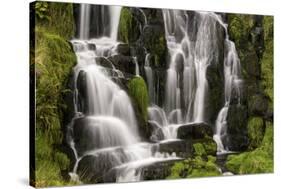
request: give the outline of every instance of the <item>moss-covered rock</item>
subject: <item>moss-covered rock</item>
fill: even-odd
[[[136,42],[140,35],[140,30],[139,26],[138,21],[134,16],[131,11],[130,8],[126,7],[123,7],[121,11],[119,25],[118,35],[118,39],[126,43],[130,44]]]
[[[140,128],[140,132],[148,139],[151,134],[151,129],[147,124],[148,116],[147,107],[148,109],[149,99],[147,86],[143,78],[139,76],[138,76],[136,77],[135,77],[128,82],[128,92],[133,101],[133,103],[135,108],[136,114]]]
[[[273,17],[271,16],[264,16],[263,23],[264,34],[265,46],[265,50],[263,54],[263,56],[261,60],[262,80],[262,85],[266,94],[270,99],[270,105],[269,103],[271,110],[273,107],[273,50],[274,52],[273,45]]]
[[[130,95],[134,100],[142,115],[144,119],[145,120],[147,121],[148,116],[147,111],[149,100],[148,96],[147,87],[145,82],[142,77],[140,77],[138,76],[129,81],[128,86],[129,93]]]
[[[248,120],[248,124],[247,129],[248,127],[249,143],[249,147],[247,147],[251,150],[257,148],[261,143],[262,142],[265,130],[264,124],[262,118],[258,117],[253,117]]]
[[[194,155],[197,156],[206,156],[206,152],[204,146],[200,143],[195,143],[194,145],[193,143]]]
[[[244,174],[265,173],[269,173],[273,172],[273,130],[272,123],[268,122],[266,124],[266,130],[261,146],[256,149],[253,151],[249,152],[245,152],[238,155],[232,155],[228,156],[226,164],[227,169],[232,172],[236,174]]]
[[[61,173],[69,168],[70,161],[67,155],[58,148],[62,146],[64,136],[63,131],[63,123],[64,117],[63,113],[67,108],[66,103],[62,97],[71,91],[67,89],[67,81],[72,71],[72,67],[76,64],[76,58],[71,45],[68,41],[72,36],[74,32],[73,28],[74,24],[72,12],[72,4],[43,2],[46,4],[43,14],[47,17],[36,16],[35,41],[35,63],[36,85],[36,127],[35,150],[35,179],[34,184],[36,187],[55,186],[66,185],[75,183],[70,183],[64,179]]]
[[[189,158],[185,160],[180,162],[176,162],[172,168],[171,169],[171,173],[167,178],[167,179],[186,178],[202,177],[217,176],[221,175],[220,171],[215,163],[216,158],[212,156],[207,156],[207,160],[203,160],[201,156],[195,156],[193,159]]]

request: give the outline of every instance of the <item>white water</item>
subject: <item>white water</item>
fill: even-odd
[[[218,57],[217,30],[216,24],[218,20],[214,13],[202,12],[196,12],[196,20],[198,24],[197,33],[195,33],[195,28],[193,28],[192,34],[196,34],[196,41],[190,41],[190,34],[188,31],[189,18],[185,11],[177,10],[163,10],[162,9],[165,27],[165,32],[169,56],[169,67],[167,70],[167,77],[165,89],[165,100],[163,108],[154,106],[149,109],[150,121],[157,124],[162,130],[166,139],[175,139],[177,136],[176,132],[179,125],[193,123],[206,122],[206,111],[205,106],[208,93],[208,83],[206,77],[207,68],[211,63],[212,61],[216,62]],[[156,117],[154,115],[155,109],[163,109],[165,120],[165,124]],[[151,83],[150,75],[150,66],[145,65],[146,74],[148,81],[149,90],[153,90],[153,87],[150,87]]]
[[[90,6],[87,4],[81,4],[80,13],[80,20],[79,37],[81,39],[87,39],[89,38],[89,34],[90,28],[89,30],[90,20]]]
[[[147,53],[145,59],[145,63],[144,68],[147,81],[149,95],[150,101],[151,104],[155,103],[155,93],[154,82],[153,71],[150,65],[150,55],[151,54]]]
[[[110,14],[112,19],[110,22],[110,36],[90,39],[83,34],[80,39],[71,40],[77,57],[78,64],[74,69],[74,87],[75,95],[74,99],[75,109],[75,116],[69,126],[68,139],[70,146],[73,150],[75,155],[76,161],[74,168],[70,175],[73,181],[80,181],[76,171],[79,169],[79,164],[83,157],[90,155],[102,159],[98,159],[102,161],[108,161],[112,165],[111,170],[117,169],[117,175],[116,182],[122,182],[135,181],[141,179],[140,169],[144,166],[157,162],[178,159],[174,154],[170,155],[164,155],[152,152],[154,144],[141,142],[136,119],[133,107],[129,97],[126,92],[115,83],[111,79],[113,75],[123,75],[112,66],[112,70],[98,65],[96,61],[96,57],[105,57],[116,54],[115,50],[118,43],[116,39],[118,28],[121,7],[114,6],[110,8]],[[83,139],[87,141],[87,149],[80,149],[78,144],[75,144],[73,137],[75,130],[78,126],[87,131],[86,135],[82,135]],[[81,21],[85,28],[80,28],[80,34],[90,26],[85,26],[86,23],[84,19],[89,17],[90,4],[89,5],[81,4]],[[81,97],[82,93],[80,88],[81,82],[87,87],[82,89],[86,91],[86,95]],[[136,76],[140,74],[137,60],[134,58],[136,70]],[[88,46],[89,42],[95,44],[96,50],[90,50]],[[83,107],[79,106],[81,100],[87,102],[87,106]],[[79,119],[83,120],[83,125],[76,125]],[[80,75],[85,75],[82,79]]]
[[[122,7],[120,6],[110,6],[110,30],[111,28],[110,34],[110,38],[114,40],[115,41],[117,41],[118,28],[120,16],[121,11]]]

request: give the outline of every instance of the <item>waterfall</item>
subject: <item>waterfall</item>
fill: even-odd
[[[155,144],[142,142],[138,129],[135,113],[130,99],[126,91],[124,90],[112,80],[113,76],[125,76],[112,65],[112,69],[101,66],[96,60],[101,57],[106,58],[117,53],[116,50],[117,43],[116,38],[118,30],[119,20],[121,7],[113,6],[109,9],[111,17],[110,24],[110,37],[105,35],[98,38],[89,39],[88,29],[90,9],[92,5],[88,5],[82,4],[81,6],[79,39],[72,39],[73,48],[76,54],[78,63],[74,69],[74,77],[73,81],[74,85],[74,105],[75,115],[68,127],[67,140],[75,155],[76,162],[70,175],[73,181],[79,181],[79,166],[85,157],[92,157],[96,159],[91,166],[95,168],[96,171],[100,171],[100,177],[105,177],[102,179],[107,179],[107,175],[112,171],[116,171],[116,182],[123,182],[141,180],[141,167],[157,162],[179,159],[174,154],[170,155],[164,155],[154,151]],[[136,65],[136,75],[140,75],[138,64],[135,56],[134,61]],[[108,170],[104,168],[99,167],[102,162],[106,162],[109,166]],[[95,48],[89,48],[89,44],[95,45]],[[102,10],[100,14],[104,14]]]
[[[88,39],[89,37],[90,27],[89,29],[90,21],[90,5],[88,4],[81,4],[80,11],[80,20],[79,37],[81,39]]]
[[[115,41],[117,40],[118,28],[120,16],[121,11],[122,7],[120,6],[110,6],[110,27],[111,29],[110,34],[110,38],[114,40]]]
[[[135,74],[136,76],[140,76],[139,65],[137,59],[137,57],[133,57],[133,59],[135,66]]]
[[[149,117],[151,122],[156,123],[162,130],[166,139],[173,139],[177,137],[176,132],[180,125],[184,124],[193,123],[207,122],[206,113],[206,105],[208,98],[208,82],[206,78],[207,67],[213,63],[218,62],[218,57],[219,51],[218,44],[217,29],[216,25],[218,20],[214,13],[204,12],[195,12],[194,20],[198,23],[195,28],[189,28],[189,16],[186,11],[176,10],[162,10],[165,28],[165,34],[169,56],[168,63],[167,76],[165,88],[165,97],[164,106],[155,106],[149,109]],[[169,122],[165,125],[162,125],[163,121],[159,121],[158,117],[155,117],[154,109],[163,109],[165,118]],[[149,87],[149,91],[153,89],[153,87]],[[150,71],[146,71],[147,76]],[[147,70],[148,66],[144,66]]]
[[[148,87],[148,89],[150,101],[151,104],[155,103],[155,99],[154,94],[155,96],[154,82],[153,71],[150,65],[150,55],[151,54],[147,53],[145,59],[145,63],[144,68],[147,81]]]
[[[224,106],[220,111],[217,118],[216,123],[216,131],[213,137],[217,144],[217,152],[218,154],[227,152],[228,150],[223,143],[223,138],[225,138],[227,134],[227,119],[228,111],[232,96],[233,91],[235,91],[238,96],[238,104],[240,104],[241,88],[242,81],[241,76],[240,60],[236,51],[235,44],[231,41],[229,39],[227,34],[227,36],[225,40],[225,44],[227,53],[224,60],[224,75],[225,81],[224,86],[225,102]],[[227,29],[225,25],[225,27],[227,33]]]

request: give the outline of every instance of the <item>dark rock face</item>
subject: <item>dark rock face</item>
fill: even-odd
[[[178,130],[178,138],[183,139],[193,139],[191,140],[201,139],[205,138],[207,136],[212,137],[213,135],[213,131],[211,126],[206,123],[191,123],[193,124],[189,124],[181,126]]]
[[[260,94],[256,94],[250,98],[249,105],[249,111],[250,115],[257,116],[266,116],[268,108],[269,98],[264,95]]]
[[[176,141],[171,141],[163,142],[158,144],[159,146],[159,152],[163,153],[161,152],[172,154],[174,151],[178,157],[186,158],[191,156],[192,154],[192,150],[191,152],[192,146],[191,140],[174,140]]]
[[[84,156],[80,161],[77,170],[77,172],[80,178],[83,182],[90,183],[115,182],[116,180],[116,172],[112,171],[111,172],[111,168],[117,166],[126,161],[126,159],[124,155],[124,152],[121,148],[116,150],[115,149],[114,153],[101,153],[95,156],[91,155]],[[115,155],[121,157],[117,159]]]
[[[88,103],[87,88],[87,84],[86,80],[87,74],[85,71],[81,70],[78,75],[77,82],[78,98],[78,103],[79,101],[78,107],[78,111],[87,114],[88,112]]]
[[[230,151],[242,151],[247,149],[249,141],[248,142],[247,127],[247,122],[248,116],[247,109],[245,106],[239,105],[231,105],[229,108],[228,112],[227,121],[228,124],[227,129],[227,139],[226,143]]]
[[[122,72],[127,73],[134,75],[135,73],[135,66],[136,66],[134,61],[132,57],[126,56],[119,54],[118,55],[114,55],[108,58],[108,59],[114,66],[114,67]]]
[[[124,43],[121,43],[117,45],[117,51],[118,53],[123,55],[126,56],[130,56],[130,48],[128,44]]]
[[[159,162],[146,166],[142,168],[142,173],[141,173],[143,181],[144,180],[157,180],[164,179],[171,174],[171,168],[174,164],[176,162],[182,160],[170,160],[172,161]]]

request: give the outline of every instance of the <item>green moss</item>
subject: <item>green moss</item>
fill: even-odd
[[[203,160],[201,156],[196,156],[192,159],[187,159],[183,161],[175,163],[173,167],[171,169],[171,174],[166,178],[168,179],[185,178],[204,177],[213,176],[217,176],[221,175],[220,171],[215,163],[216,158],[212,156],[208,156],[208,157],[207,161]]]
[[[217,149],[217,145],[214,140],[210,137],[209,136],[205,136],[205,138],[203,139],[197,140],[193,142],[196,143],[194,142],[199,143],[203,146],[205,153],[205,155],[216,155]]]
[[[137,21],[134,17],[129,7],[123,7],[121,11],[119,24],[118,35],[118,39],[124,42],[129,44],[136,41],[138,38],[140,33],[139,28]]]
[[[145,82],[143,78],[138,76],[129,81],[128,87],[130,96],[132,97],[134,101],[141,113],[141,114],[145,121],[147,121],[148,115],[147,109],[148,107],[149,100],[147,87]]]
[[[273,107],[273,17],[269,16],[265,16],[263,22],[264,35],[265,45],[265,49],[261,62],[262,81],[262,85],[264,89],[265,92],[270,99],[271,100],[270,105],[272,109]]]
[[[264,133],[264,126],[262,118],[258,117],[253,117],[249,119],[248,122],[247,126],[249,138],[250,142],[249,149],[252,150],[258,147],[261,143],[263,139]]]
[[[273,172],[273,130],[272,123],[268,122],[267,123],[266,130],[261,146],[256,149],[253,151],[249,152],[245,152],[241,154],[237,155],[232,155],[227,158],[226,166],[228,170],[236,174],[243,174],[264,173],[269,173]]]
[[[73,4],[71,3],[46,2],[39,2],[36,2],[36,6],[40,8],[35,9],[36,13],[36,26],[42,26],[48,29],[48,32],[57,34],[66,39],[69,39],[73,37],[74,31],[74,23],[73,8]],[[37,16],[40,15],[42,16]]]
[[[184,177],[183,173],[184,175],[184,172],[188,172],[188,164],[183,161],[184,162],[176,162],[171,169],[171,174],[166,178],[169,179],[173,179],[182,178]]]
[[[248,36],[254,24],[254,20],[252,16],[252,15],[231,14],[229,14],[227,15],[227,16],[229,23],[228,27],[229,33],[235,44],[238,44],[245,43],[245,41],[247,41]]]
[[[57,186],[76,184],[65,181],[62,177],[61,171],[69,169],[69,160],[66,154],[60,151],[57,146],[62,144],[63,137],[62,128],[63,112],[66,107],[63,96],[70,91],[66,88],[66,84],[73,67],[76,63],[76,58],[71,45],[68,41],[72,36],[74,32],[74,24],[72,10],[72,4],[43,2],[48,5],[42,14],[46,15],[48,19],[38,16],[36,17],[35,40],[35,50],[31,49],[35,52],[35,56],[36,92],[36,115],[35,160],[35,179],[34,183],[36,187]]]
[[[195,143],[194,145],[193,143],[194,154],[197,156],[205,156],[206,154],[206,152],[204,146],[200,143]]]

